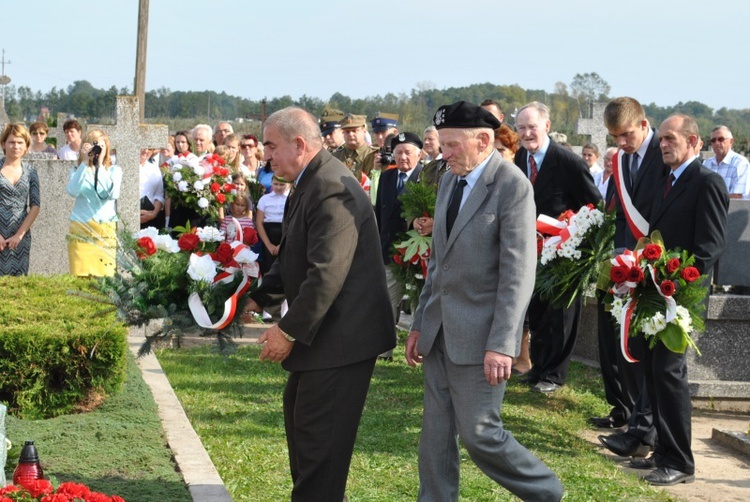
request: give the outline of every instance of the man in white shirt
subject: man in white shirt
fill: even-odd
[[[712,130],[711,137],[711,147],[716,155],[704,161],[703,165],[717,173],[725,180],[730,198],[740,199],[742,198],[746,199],[750,198],[750,193],[747,181],[750,164],[747,158],[738,154],[732,150],[733,140],[732,134],[728,127],[723,125],[719,125]]]

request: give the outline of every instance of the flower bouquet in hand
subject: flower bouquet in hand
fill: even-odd
[[[181,157],[176,156],[169,160],[167,172],[164,178],[165,194],[180,205],[186,207],[195,209],[199,215],[207,216],[213,221],[217,221],[219,217],[219,209],[234,199],[235,187],[232,183],[229,169],[225,167],[225,160],[217,155],[209,154],[201,160],[194,156]]]
[[[218,333],[220,343],[226,342],[225,330],[238,333],[240,328],[237,324],[243,296],[255,283],[259,275],[258,258],[246,242],[258,241],[253,229],[243,229],[236,220],[233,228],[238,229],[231,242],[225,242],[225,236],[215,227],[191,228],[177,239],[149,227],[131,235],[121,233],[118,245],[118,269],[113,277],[102,278],[99,289],[107,296],[108,302],[116,307],[119,318],[128,325],[141,326],[153,319],[164,319],[163,327],[147,338],[146,344],[141,348],[142,354],[150,351],[152,342],[167,338],[180,337],[185,329],[203,328],[208,333]]]
[[[416,230],[410,230],[399,236],[400,240],[394,243],[391,267],[394,276],[404,289],[409,299],[410,308],[413,313],[417,309],[419,297],[427,276],[427,268],[431,247],[432,237],[420,235]],[[409,224],[416,219],[422,217],[433,218],[437,196],[437,185],[421,181],[416,183],[407,183],[399,197],[402,207],[401,215]]]
[[[540,215],[537,220],[537,249],[539,257],[534,291],[543,299],[558,307],[568,307],[598,279],[602,262],[612,256],[615,229],[614,222],[614,213],[606,213],[601,202],[597,208],[591,204],[581,207],[578,212],[567,211],[555,219],[545,215]]]
[[[634,251],[627,250],[622,254],[613,258],[603,266],[600,277],[599,287],[607,292],[604,303],[620,327],[622,352],[628,361],[635,362],[628,350],[627,338],[643,333],[652,348],[660,340],[670,351],[683,354],[689,346],[700,352],[690,336],[693,330],[702,331],[704,327],[703,313],[708,292],[707,276],[701,274],[694,265],[695,258],[685,250],[666,250],[659,231],[652,233],[651,239],[642,238]]]

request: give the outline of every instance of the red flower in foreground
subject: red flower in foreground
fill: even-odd
[[[678,270],[681,264],[679,258],[673,258],[667,261],[666,268],[667,272],[671,274]]]
[[[700,273],[696,267],[686,267],[681,274],[682,278],[689,283],[696,280],[700,277]]]
[[[70,482],[62,482],[57,491],[58,494],[62,494],[69,495],[73,497],[82,498],[90,493],[90,489],[86,486],[82,484],[78,483]]]
[[[223,193],[219,193],[216,195],[216,199],[219,204],[224,204],[226,201],[226,197]]]
[[[21,487],[14,485],[9,485],[4,487],[0,488],[0,496],[5,495],[12,493],[17,492],[21,490]]]
[[[211,256],[214,260],[219,262],[222,266],[229,266],[230,263],[234,261],[233,254],[233,250],[230,244],[222,242],[214,253],[211,254]]]
[[[675,292],[676,288],[674,282],[669,280],[665,280],[661,282],[660,287],[662,294],[668,297],[672,296]]]
[[[628,270],[627,279],[628,281],[637,283],[642,281],[644,278],[644,274],[642,269],[638,266],[634,266]]]
[[[221,190],[221,186],[219,183],[215,182],[212,182],[210,186],[210,191],[215,194],[219,192]]]
[[[400,266],[404,264],[403,263],[402,255],[398,253],[395,253],[392,258],[394,262],[395,263]]]
[[[49,480],[42,479],[38,479],[27,483],[23,486],[31,495],[31,496],[36,498],[53,493],[53,487]]]
[[[154,254],[157,252],[157,247],[153,240],[149,237],[142,237],[137,240],[137,244],[140,251],[138,253],[139,257],[143,258]]]
[[[255,229],[251,227],[245,227],[243,230],[243,241],[245,244],[250,246],[255,245],[258,241],[258,235]]]
[[[610,271],[610,280],[618,284],[626,281],[628,277],[628,267],[623,265],[613,267]]]
[[[74,500],[88,500],[83,497],[74,497],[66,494],[58,493],[46,495],[41,499],[41,502],[74,502]]]
[[[643,255],[646,259],[650,261],[654,261],[658,259],[661,255],[662,251],[661,247],[655,244],[649,244],[645,246],[643,251]]]
[[[180,236],[178,240],[178,247],[183,251],[189,252],[195,250],[198,246],[200,242],[200,239],[197,234],[191,233],[187,233]]]

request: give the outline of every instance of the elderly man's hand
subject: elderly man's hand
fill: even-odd
[[[513,359],[507,355],[492,351],[487,351],[484,360],[484,372],[486,379],[490,385],[494,386],[507,380],[510,378]]]
[[[417,345],[420,334],[420,331],[411,331],[407,339],[406,344],[406,348],[405,352],[406,360],[409,366],[414,367],[418,364],[423,362],[422,356],[418,353],[417,349]]]
[[[274,325],[264,332],[258,340],[257,344],[265,344],[259,356],[262,361],[281,362],[287,358],[293,348],[294,342],[287,340],[282,333],[281,329],[276,325]]]

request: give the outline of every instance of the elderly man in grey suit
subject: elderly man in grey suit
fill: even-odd
[[[426,282],[406,345],[406,359],[410,366],[423,363],[425,379],[423,426],[419,449],[420,501],[458,501],[459,457],[457,438],[461,439],[473,461],[492,479],[525,501],[557,501],[563,496],[563,487],[556,475],[503,428],[500,412],[513,358],[518,355],[524,317],[534,286],[536,258],[534,198],[531,184],[514,165],[504,160],[493,148],[493,130],[501,124],[492,114],[476,105],[463,101],[438,109],[433,121],[439,132],[444,157],[451,169],[440,181],[433,231],[433,247]]]

